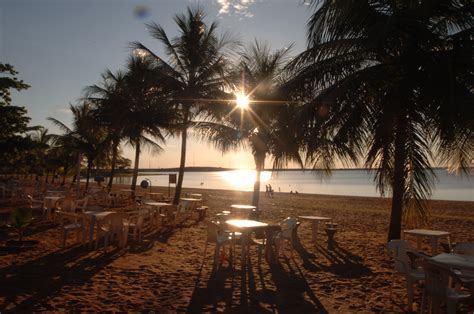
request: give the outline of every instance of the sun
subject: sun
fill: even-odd
[[[249,101],[248,96],[247,96],[242,93],[240,93],[236,95],[236,103],[239,108],[243,109],[247,109],[249,105]]]

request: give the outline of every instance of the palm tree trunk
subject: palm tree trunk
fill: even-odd
[[[138,140],[137,143],[135,145],[136,149],[135,154],[135,158],[133,174],[132,179],[131,188],[134,192],[136,188],[139,165],[140,149],[140,144]]]
[[[254,154],[254,158],[256,165],[256,179],[254,184],[254,188],[252,201],[252,205],[258,207],[259,202],[260,190],[260,186],[261,172],[264,168],[265,156],[266,154],[261,152],[257,152]]]
[[[86,176],[86,181],[85,190],[87,191],[89,183],[90,177],[90,173],[93,165],[93,161],[88,159],[88,162]]]
[[[181,150],[180,166],[179,170],[178,179],[176,186],[175,196],[174,197],[173,204],[177,205],[179,202],[180,197],[181,193],[183,180],[184,176],[184,172],[186,156],[187,134],[187,126],[189,114],[186,110],[185,115],[183,120],[184,124],[181,136],[182,137]]]
[[[111,169],[110,176],[108,184],[108,188],[110,189],[112,188],[115,170],[118,152],[119,141],[118,141],[115,139],[114,138],[113,145],[113,152],[111,164]]]
[[[405,159],[406,161],[407,152],[405,147],[406,135],[406,121],[405,117],[400,117],[397,123],[397,128],[395,136],[394,169],[394,174],[392,186],[393,193],[392,200],[392,205],[388,237],[388,241],[395,239],[400,239],[401,235],[401,226],[404,202],[403,198],[404,194],[404,187],[406,178]]]
[[[50,170],[46,171],[45,183],[48,183],[49,179],[49,171]]]
[[[82,154],[79,152],[77,156],[76,172],[75,176],[76,178],[76,189],[78,194],[80,194],[80,176],[81,168]]]
[[[66,179],[68,170],[69,170],[69,164],[66,164],[64,167],[64,172],[62,180],[61,186],[64,186],[65,184]]]

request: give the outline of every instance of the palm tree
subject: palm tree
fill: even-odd
[[[360,156],[365,158],[365,166],[375,170],[377,187],[383,193],[392,190],[392,207],[388,236],[388,240],[400,238],[403,213],[414,213],[424,220],[427,216],[427,207],[424,201],[430,194],[434,178],[430,160],[440,158],[445,165],[466,169],[472,157],[473,145],[473,116],[471,108],[473,101],[473,83],[472,34],[474,22],[471,9],[460,1],[380,1],[374,2],[321,0],[311,2],[315,11],[308,24],[308,49],[291,63],[295,77],[286,87],[307,98],[306,113],[302,126],[315,133],[323,132],[336,142],[344,143]],[[311,150],[316,144],[311,137],[306,137],[306,149]],[[338,158],[336,154],[328,158]]]
[[[155,151],[161,151],[162,149],[159,144],[149,137],[150,136],[162,143],[166,142],[164,133],[167,127],[171,127],[173,120],[173,112],[168,109],[161,94],[161,88],[157,87],[154,63],[150,57],[144,56],[132,56],[128,61],[126,77],[127,108],[126,112],[127,122],[124,126],[123,131],[123,135],[126,141],[135,148],[135,158],[131,189],[135,190],[137,180],[140,154],[142,147],[147,146],[151,147]]]
[[[85,188],[88,188],[91,170],[93,166],[94,160],[108,148],[110,144],[109,139],[106,135],[104,128],[98,125],[92,114],[91,104],[86,102],[77,106],[69,106],[73,115],[73,127],[71,128],[57,119],[50,117],[49,120],[63,131],[65,135],[56,135],[54,140],[61,142],[67,142],[74,147],[74,149],[77,155],[77,163],[78,171],[76,170],[76,181],[79,189],[80,171],[80,166],[82,159],[82,154],[86,155],[87,161],[86,184]]]
[[[289,48],[284,48],[272,52],[268,45],[256,42],[244,52],[236,76],[243,78],[238,94],[242,94],[250,100],[249,108],[238,110],[234,109],[224,116],[217,115],[211,121],[199,123],[199,128],[204,138],[209,140],[219,149],[224,152],[242,147],[250,147],[256,166],[256,177],[252,202],[253,206],[258,206],[260,191],[260,181],[261,173],[264,169],[266,157],[270,155],[274,156],[274,168],[280,168],[290,161],[296,161],[302,165],[295,134],[298,125],[294,124],[296,111],[292,104],[285,101],[283,96],[278,89],[279,85],[284,82],[285,76],[283,69],[288,59]]]
[[[119,153],[119,147],[124,135],[123,136],[124,121],[126,121],[128,112],[127,94],[125,84],[125,72],[121,71],[114,73],[109,70],[102,74],[102,84],[89,86],[85,88],[85,99],[95,105],[93,110],[95,118],[100,124],[106,128],[112,147],[112,155],[110,176],[108,184],[109,190],[112,186],[115,172],[116,164]]]
[[[181,151],[179,175],[174,198],[174,204],[178,203],[181,191],[184,175],[188,129],[192,124],[192,120],[198,115],[202,106],[207,104],[210,99],[215,99],[222,96],[225,83],[226,68],[227,64],[226,57],[226,48],[232,49],[236,43],[225,34],[219,38],[216,33],[217,26],[215,22],[207,26],[204,21],[205,16],[200,7],[195,8],[188,8],[187,14],[176,15],[174,19],[179,29],[179,35],[171,40],[163,28],[156,23],[147,24],[150,34],[164,45],[168,56],[168,61],[155,54],[144,45],[138,42],[131,43],[133,47],[154,58],[156,64],[158,80],[164,91],[168,92],[173,104],[180,115],[181,122],[177,134],[181,135]]]

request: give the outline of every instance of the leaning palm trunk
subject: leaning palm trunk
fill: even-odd
[[[140,150],[140,143],[138,140],[137,143],[135,145],[136,149],[135,154],[135,158],[133,174],[132,179],[131,188],[134,192],[136,188],[137,179],[138,175],[139,164]]]
[[[64,167],[64,174],[62,179],[61,186],[64,186],[66,181],[67,174],[69,169],[69,164],[66,164]]]
[[[78,194],[80,194],[80,176],[81,168],[82,154],[79,152],[77,156],[76,173],[75,178],[76,176],[76,189]]]
[[[265,157],[265,153],[258,152],[254,154],[254,158],[256,165],[256,179],[254,185],[253,196],[252,201],[252,205],[258,207],[259,203],[260,189],[261,172],[264,168]]]
[[[395,137],[394,168],[392,188],[393,193],[392,200],[392,205],[388,237],[388,241],[395,239],[400,239],[401,235],[401,225],[403,212],[404,198],[404,188],[406,175],[405,166],[405,162],[407,154],[405,146],[406,136],[406,122],[404,118],[400,118],[397,124],[396,139]]]
[[[117,158],[118,152],[118,146],[119,144],[117,140],[115,139],[114,138],[113,147],[113,151],[111,165],[111,169],[110,176],[108,184],[108,188],[111,189],[112,187],[114,176]]]
[[[93,161],[92,159],[88,159],[88,162],[86,176],[86,181],[85,190],[87,191],[89,185],[90,175],[91,170],[93,165]]]
[[[182,136],[181,151],[180,165],[178,179],[176,186],[175,196],[174,197],[173,204],[177,205],[179,202],[180,197],[181,193],[183,180],[184,176],[184,172],[186,156],[187,135],[187,131],[188,125],[187,127],[188,119],[188,112],[186,112],[184,118],[184,124],[181,136]]]

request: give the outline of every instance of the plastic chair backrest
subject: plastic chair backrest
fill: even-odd
[[[83,211],[87,208],[87,205],[90,197],[89,195],[80,200],[76,200],[76,209],[79,209]]]
[[[109,227],[109,231],[112,233],[119,233],[123,230],[124,222],[125,217],[126,219],[126,214],[120,213],[109,213],[103,220],[102,225],[108,225]]]
[[[291,237],[293,231],[297,224],[297,219],[288,217],[289,218],[284,219],[280,224],[281,229],[281,233],[280,234],[285,237]]]
[[[454,248],[453,253],[474,256],[474,243],[458,243]]]
[[[75,200],[74,199],[70,197],[66,197],[66,198],[59,199],[56,203],[56,207],[62,211],[69,212],[74,212],[76,208],[77,205]]]
[[[409,267],[409,258],[406,252],[411,249],[409,243],[405,240],[391,240],[387,245],[387,249],[391,254],[394,259],[394,267],[395,271],[400,272],[406,272]]]

